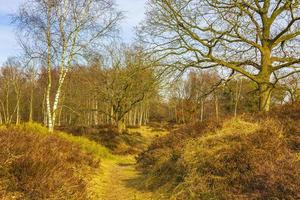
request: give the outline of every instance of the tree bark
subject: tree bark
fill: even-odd
[[[30,99],[30,103],[29,108],[30,106],[29,111],[30,109],[29,114],[29,122],[32,122],[33,120],[33,102],[34,90],[33,85],[31,89]]]
[[[262,83],[264,84],[259,84],[259,109],[260,111],[264,111],[268,112],[270,109],[271,100],[271,96],[273,88],[271,84],[267,83]]]
[[[241,93],[242,87],[242,80],[238,81],[237,82],[236,88],[235,99],[235,103],[234,112],[234,116],[237,117],[237,115],[238,105]]]
[[[216,120],[219,121],[219,103],[218,94],[215,94],[215,108]]]
[[[123,120],[119,120],[118,122],[117,120],[117,129],[118,133],[122,133],[126,130],[126,126]]]
[[[205,100],[201,99],[201,106],[200,117],[200,121],[203,122],[204,116],[204,101]]]

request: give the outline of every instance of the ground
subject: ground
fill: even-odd
[[[101,166],[98,172],[94,176],[89,185],[89,199],[106,200],[154,200],[165,199],[164,194],[157,192],[150,191],[143,188],[141,181],[143,178],[141,173],[135,169],[136,164],[135,155],[117,156],[111,159],[106,159],[101,162]],[[164,131],[151,131],[151,128],[143,127],[138,130],[135,129],[134,131],[139,131],[149,144],[154,137],[158,137],[168,132]]]

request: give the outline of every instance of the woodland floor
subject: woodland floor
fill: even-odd
[[[89,191],[90,194],[89,199],[106,200],[151,200],[166,199],[163,193],[150,191],[143,188],[142,183],[143,177],[141,173],[136,169],[136,164],[135,155],[125,156],[119,156],[118,154],[115,158],[103,160],[100,167],[99,171],[90,182]],[[166,133],[161,131],[160,132],[152,131],[148,128],[144,127],[142,129],[138,130],[147,141],[148,145],[154,137],[158,137]]]

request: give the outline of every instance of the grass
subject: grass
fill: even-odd
[[[93,154],[96,157],[101,159],[102,158],[113,158],[113,156],[109,150],[105,147],[94,141],[88,139],[88,138],[81,136],[74,136],[70,134],[64,132],[58,131],[53,132],[55,133],[49,133],[47,128],[37,123],[26,123],[15,126],[14,128],[26,131],[33,132],[37,134],[46,135],[55,135],[59,137],[75,144],[79,145],[84,152]]]
[[[197,200],[206,199],[218,200],[227,199],[245,200],[254,199],[298,199],[300,192],[299,188],[300,184],[299,139],[299,118],[293,116],[299,116],[293,112],[288,112],[293,114],[292,119],[286,120],[290,117],[283,117],[257,116],[246,116],[238,118],[227,119],[220,123],[205,123],[197,125],[190,125],[174,131],[170,134],[158,139],[154,140],[147,150],[141,153],[138,158],[138,166],[142,170],[146,177],[143,184],[149,187],[149,189],[170,191],[170,198],[176,200],[193,199]]]
[[[115,155],[110,159],[104,159],[102,160],[100,169],[94,175],[89,183],[87,188],[89,192],[88,199],[108,199],[106,200],[115,199],[134,199],[138,200],[155,199],[164,199],[162,197],[163,193],[153,193],[150,191],[145,191],[140,187],[142,182],[141,175],[136,169],[136,165],[135,154],[129,155]],[[144,126],[137,128],[129,128],[125,136],[134,139],[134,141],[141,141],[143,145],[140,145],[139,148],[145,148],[147,144],[148,144],[155,138],[168,133],[164,130],[157,131],[149,127]]]
[[[100,159],[93,154],[83,150],[81,146],[65,139],[57,134],[46,134],[42,128],[37,125],[21,125],[17,127],[0,127],[0,198],[5,199],[43,200],[49,199],[76,200],[86,200],[88,195],[87,188],[90,177],[99,167]]]
[[[148,127],[144,126],[136,128],[128,128],[124,133],[118,133],[114,127],[92,127],[94,128],[88,127],[84,127],[62,127],[62,130],[66,132],[70,135],[82,136],[84,138],[88,138],[89,140],[102,145],[108,149],[109,149],[112,154],[119,155],[130,155],[139,153],[147,147],[149,143],[152,139],[161,135],[166,134],[166,131],[162,129],[158,130]]]
[[[9,199],[18,198],[27,200],[32,199],[66,199],[70,200],[91,199],[98,199],[97,194],[101,192],[97,185],[104,175],[104,169],[102,169],[102,162],[116,162],[122,158],[112,154],[109,149],[94,141],[82,136],[76,136],[60,131],[56,131],[53,133],[49,133],[47,128],[37,123],[25,123],[20,125],[6,126],[0,126],[0,143],[3,143],[2,148],[4,154],[0,158],[0,196]]]

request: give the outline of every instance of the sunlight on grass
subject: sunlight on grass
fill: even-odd
[[[90,153],[94,155],[95,157],[100,158],[112,158],[114,157],[107,148],[99,144],[84,137],[80,136],[73,136],[73,135],[58,131],[56,131],[53,133],[49,133],[47,128],[37,123],[25,123],[23,124],[18,125],[14,128],[17,128],[25,131],[37,133],[37,134],[48,135],[53,134],[59,136],[59,137],[64,139],[75,144],[79,145],[84,152]]]
[[[138,132],[142,135],[142,137],[149,141],[149,142],[155,138],[156,137],[164,136],[165,135],[169,133],[168,131],[164,129],[156,130],[155,129],[148,126],[142,126],[138,128],[130,128],[128,129],[129,133]]]

